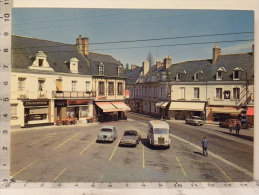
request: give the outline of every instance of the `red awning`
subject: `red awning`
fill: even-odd
[[[104,111],[102,112],[111,112],[118,111],[118,109],[109,102],[96,102],[94,103]]]
[[[254,116],[254,107],[248,107],[246,113],[246,115],[253,116]]]

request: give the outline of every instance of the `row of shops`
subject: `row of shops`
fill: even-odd
[[[91,119],[91,121],[99,121],[118,120],[127,118],[125,112],[131,110],[124,102],[120,101],[110,101],[112,102],[104,101],[96,101],[89,99],[50,100],[24,100],[11,105],[16,107],[17,111],[16,112],[17,117],[11,117],[11,125],[18,125],[22,127],[52,125],[56,124],[56,121],[63,120],[75,119],[80,123],[85,123]]]
[[[169,101],[164,101],[152,102],[137,100],[133,101],[128,99],[127,102],[131,107],[133,112],[135,112],[153,116],[165,119],[174,120],[184,120],[193,116],[200,116],[207,123],[217,123],[221,121],[225,120],[229,118],[239,118],[239,119],[243,118],[243,123],[248,123],[253,126],[254,112],[254,108],[252,105],[243,107],[224,106],[212,105],[207,105],[207,102],[197,102],[191,101],[187,102]]]

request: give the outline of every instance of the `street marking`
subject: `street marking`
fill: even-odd
[[[82,155],[84,151],[85,151],[97,140],[95,139],[88,145],[87,146],[79,155]]]
[[[13,175],[11,176],[13,177],[18,174],[20,173],[32,165],[38,161],[37,159],[36,161],[35,161],[24,168],[17,172]]]
[[[33,144],[41,141],[49,137],[54,137],[52,136],[47,136],[43,138],[32,143],[30,144]]]
[[[186,174],[177,156],[176,158],[181,168],[183,173],[184,173],[184,174],[186,178]]]
[[[120,142],[120,141],[119,139],[114,150],[109,160],[110,162],[116,150],[117,149]]]
[[[219,160],[220,160],[226,164],[227,164],[240,171],[244,173],[253,178],[253,173],[247,170],[246,169],[239,166],[223,158],[222,157],[211,152],[210,151],[210,156],[214,156],[213,157],[218,159]],[[186,140],[172,134],[170,134],[171,137],[175,137],[174,138],[179,140],[185,143],[187,143],[197,149],[201,150],[201,147]],[[138,122],[144,124],[146,127],[147,125],[147,124],[142,122]]]
[[[218,168],[227,178],[230,182],[233,182],[229,176],[228,178],[228,175],[215,163],[214,163]]]
[[[67,167],[63,169],[58,175],[52,182],[55,182],[60,176],[68,167]]]
[[[77,134],[67,140],[53,149],[54,150],[55,150],[63,145],[75,137],[81,133],[77,133]]]
[[[142,145],[143,147],[143,156],[142,154],[143,160],[143,168],[145,168],[145,160],[144,149],[144,145]]]

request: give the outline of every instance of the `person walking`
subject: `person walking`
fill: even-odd
[[[229,130],[232,135],[232,132],[234,125],[232,120],[230,120],[229,125]]]
[[[241,126],[238,122],[235,126],[236,131],[236,135],[239,135],[239,132],[241,128]]]
[[[202,143],[203,155],[208,156],[208,150],[207,152],[208,146],[208,140],[205,135],[204,137],[203,135]]]

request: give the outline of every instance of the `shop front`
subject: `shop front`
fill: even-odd
[[[86,122],[86,119],[90,117],[91,114],[90,109],[90,100],[85,100],[85,99],[83,100],[55,100],[55,110],[54,108],[55,114],[55,120],[62,120],[71,119],[75,119],[81,122]]]
[[[50,113],[49,100],[29,100],[27,101],[23,101],[24,111],[24,127],[41,126],[47,125],[51,125],[55,124],[50,120]]]

